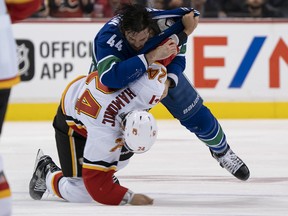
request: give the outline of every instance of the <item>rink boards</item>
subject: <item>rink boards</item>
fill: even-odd
[[[189,38],[187,46],[187,65],[185,73],[204,99],[206,103],[218,118],[288,118],[288,39],[285,35],[288,31],[288,20],[267,20],[263,21],[247,20],[227,20],[217,21],[203,20],[198,26],[193,36]],[[62,92],[67,84],[76,77],[87,73],[90,67],[93,38],[105,22],[96,22],[90,19],[78,20],[52,20],[29,21],[13,26],[14,34],[18,44],[19,64],[22,82],[13,88],[7,118],[9,120],[51,120],[55,114]],[[162,105],[158,105],[152,111],[157,118],[171,118],[171,116]]]

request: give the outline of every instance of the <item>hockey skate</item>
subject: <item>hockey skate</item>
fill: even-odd
[[[46,155],[44,155],[42,150],[40,148],[37,153],[34,170],[32,178],[30,181],[29,188],[29,193],[31,197],[32,198],[36,200],[40,200],[47,189],[46,182],[46,176],[49,170],[53,172],[60,170],[52,160],[50,156]]]
[[[226,169],[227,170],[233,175],[237,178],[244,181],[248,179],[250,175],[249,169],[248,168],[244,162],[231,150],[229,146],[228,147],[223,153],[218,154],[214,152],[210,149],[210,151],[212,155],[219,163],[221,167]]]

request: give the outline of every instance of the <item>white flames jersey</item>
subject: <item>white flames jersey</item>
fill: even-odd
[[[166,69],[163,65],[155,63],[149,67],[146,73],[139,79],[131,83],[125,88],[116,90],[110,89],[100,83],[97,72],[93,72],[87,76],[78,78],[68,85],[62,97],[62,110],[66,116],[71,117],[71,121],[67,120],[68,125],[73,129],[87,138],[84,154],[84,158],[92,163],[84,163],[83,167],[100,170],[120,169],[118,162],[123,144],[122,139],[122,132],[120,126],[121,116],[133,110],[139,110],[150,109],[158,103],[164,91],[164,84],[167,78],[167,73]]]

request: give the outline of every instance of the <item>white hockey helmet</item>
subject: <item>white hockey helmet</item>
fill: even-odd
[[[136,110],[128,113],[123,121],[124,130],[123,132],[124,136],[125,146],[128,150],[134,153],[143,153],[149,150],[155,142],[157,137],[157,127],[156,122],[152,114],[151,114],[146,111],[140,110]]]

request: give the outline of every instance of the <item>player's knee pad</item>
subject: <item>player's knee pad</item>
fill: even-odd
[[[184,126],[189,130],[197,135],[199,134],[203,134],[207,133],[212,130],[215,125],[217,121],[213,115],[210,111],[206,106],[202,105],[201,107],[195,114],[188,118],[180,121],[183,126]]]

